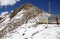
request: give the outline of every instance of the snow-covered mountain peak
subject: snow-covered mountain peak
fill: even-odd
[[[27,3],[25,4],[24,4],[17,9],[12,12],[12,13],[7,16],[6,17],[8,18],[3,18],[3,19],[0,24],[0,38],[3,39],[41,39],[39,38],[44,39],[59,39],[60,37],[60,26],[59,28],[60,25],[52,24],[48,24],[48,19],[51,15],[52,17],[52,14],[49,14],[38,8],[31,4]],[[42,25],[42,23],[43,23],[43,24]]]
[[[26,12],[32,11],[30,12],[34,11],[41,12],[42,14],[43,11],[31,4],[27,3],[25,4],[24,4],[17,9],[13,11],[11,15],[10,14],[10,18],[12,18],[19,12],[23,9],[24,10],[26,10]]]

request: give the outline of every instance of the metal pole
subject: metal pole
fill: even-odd
[[[49,13],[51,13],[51,2],[47,2],[49,3]]]

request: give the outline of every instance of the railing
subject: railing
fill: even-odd
[[[55,24],[59,25],[60,23],[39,23],[38,21],[38,24]]]

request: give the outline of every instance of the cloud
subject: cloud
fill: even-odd
[[[19,0],[0,0],[0,6],[5,6],[12,5],[10,6],[14,5],[17,1],[21,1]]]
[[[12,9],[11,14],[13,11]]]
[[[10,12],[6,11],[1,13],[2,16]]]

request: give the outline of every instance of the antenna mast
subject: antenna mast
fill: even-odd
[[[49,3],[49,13],[51,13],[51,2],[47,2]]]

